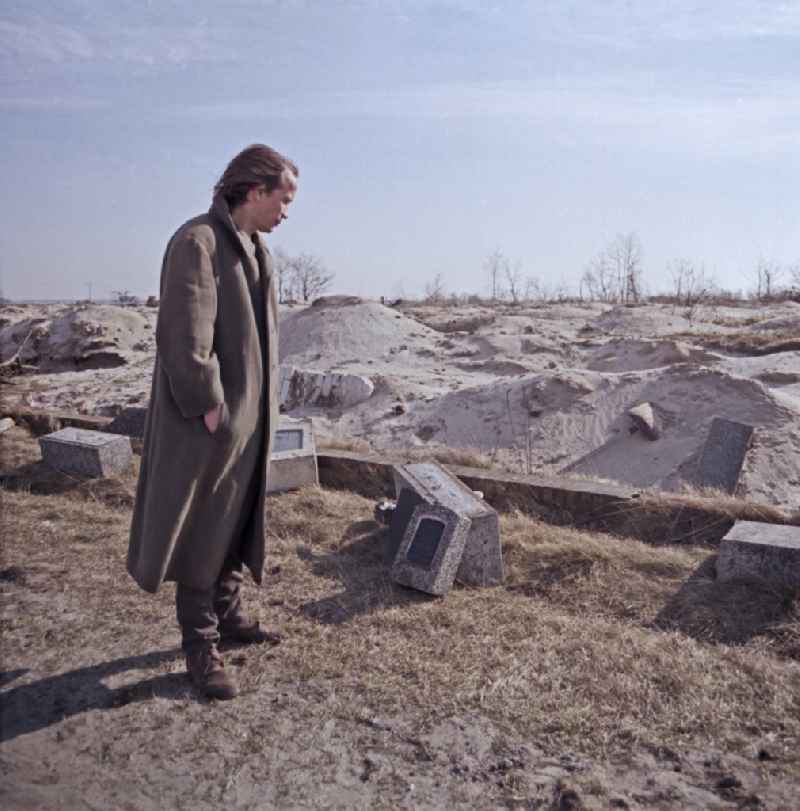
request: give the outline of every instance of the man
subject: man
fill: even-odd
[[[251,145],[234,158],[219,179],[210,211],[183,224],[173,236],[166,249],[161,276],[161,297],[156,334],[157,351],[128,554],[128,570],[142,588],[155,593],[164,580],[176,580],[176,607],[188,672],[195,685],[210,698],[229,699],[238,693],[237,681],[225,667],[217,648],[220,638],[246,643],[279,641],[243,613],[239,594],[244,563],[257,583],[261,583],[265,552],[264,501],[270,453],[278,414],[278,306],[271,258],[257,232],[270,232],[284,220],[297,188],[298,169],[291,161],[265,145]]]

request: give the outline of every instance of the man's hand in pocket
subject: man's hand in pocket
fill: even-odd
[[[204,414],[203,418],[205,425],[210,434],[214,434],[219,426],[222,410],[222,404],[220,404]]]

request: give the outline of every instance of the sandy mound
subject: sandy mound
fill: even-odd
[[[353,360],[364,362],[369,359],[376,359],[411,348],[435,353],[436,340],[441,337],[429,328],[389,308],[375,302],[309,308],[288,313],[282,320],[280,330],[280,357],[282,363],[290,363],[301,366],[322,360],[328,370],[341,363]]]
[[[91,305],[83,307],[71,307],[56,313],[51,317],[32,317],[8,325],[0,331],[0,356],[4,359],[10,357],[22,346],[20,357],[24,363],[37,366],[41,371],[55,371],[63,369],[87,369],[120,366],[127,362],[126,352],[148,350],[152,345],[152,324],[145,315],[137,310],[109,305]]]
[[[685,343],[673,340],[655,341],[648,341],[632,339],[617,339],[609,342],[589,353],[587,360],[587,368],[598,371],[621,372],[649,369],[681,363],[712,363],[719,359],[712,353],[692,347]]]
[[[770,331],[794,333],[800,336],[800,312],[792,314],[768,319],[759,323],[753,325],[753,328],[758,331]],[[799,311],[800,305],[794,305]]]
[[[741,493],[772,503],[790,503],[790,492],[800,484],[795,460],[800,452],[800,437],[794,429],[800,417],[800,408],[794,408],[789,400],[780,397],[758,382],[703,368],[675,367],[663,373],[650,373],[625,381],[607,398],[594,402],[597,412],[586,427],[605,438],[594,449],[565,467],[568,472],[611,478],[639,487],[648,486],[669,490],[680,489],[693,472],[714,417],[722,417],[752,425],[756,430],[754,446],[748,454],[740,485]],[[625,413],[629,406],[642,401],[653,403],[663,426],[662,437],[651,443],[639,433],[631,433],[631,423]],[[600,429],[600,421],[607,423]]]
[[[406,432],[414,435],[418,444],[478,449],[525,473],[530,470],[586,475],[620,481],[634,486],[680,490],[691,476],[714,417],[723,417],[755,426],[755,442],[747,457],[740,484],[741,493],[769,503],[791,503],[800,484],[796,461],[800,452],[800,404],[771,390],[759,382],[685,364],[670,368],[609,376],[595,372],[553,372],[508,379],[447,394],[432,401],[419,403],[402,419]],[[655,443],[634,431],[628,409],[644,401],[652,403],[662,424],[662,435]],[[403,433],[397,420],[392,420],[393,436]],[[376,431],[371,439],[381,440]]]
[[[800,319],[800,304],[697,308],[690,323],[683,308],[657,304],[632,308],[597,305],[418,307],[404,311],[349,297],[328,297],[309,307],[289,306],[282,311],[280,357],[308,383],[291,413],[314,417],[319,439],[355,437],[375,450],[478,450],[513,472],[569,472],[612,479],[640,487],[680,488],[700,453],[713,417],[719,416],[755,425],[754,445],[748,453],[739,492],[772,504],[796,505],[800,495],[800,352],[787,351],[763,357],[708,350],[693,342],[692,334],[740,332],[766,328],[785,333]],[[37,306],[3,308],[0,323],[0,357],[8,359],[30,332],[23,359],[53,372],[23,375],[2,386],[6,407],[61,410],[92,414],[115,414],[125,405],[146,403],[152,371],[155,311],[146,308]],[[633,432],[627,410],[644,401],[652,403],[664,434],[654,443]],[[351,381],[358,390],[334,406],[329,395]],[[114,369],[90,367],[124,363]]]
[[[614,334],[633,335],[657,335],[668,334],[686,331],[692,326],[688,318],[676,311],[646,306],[627,307],[623,306],[616,306],[594,319],[587,321],[587,331],[597,331]]]

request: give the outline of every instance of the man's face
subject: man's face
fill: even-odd
[[[270,232],[288,217],[288,208],[294,198],[297,188],[297,178],[290,172],[286,171],[283,175],[281,184],[268,193],[264,188],[257,190],[254,211],[257,230],[264,232]]]

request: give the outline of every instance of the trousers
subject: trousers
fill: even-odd
[[[216,581],[210,589],[196,589],[179,582],[176,585],[176,612],[182,635],[182,649],[187,654],[197,649],[220,643],[220,628],[232,629],[247,622],[242,615],[240,590],[244,577],[240,550],[243,532],[254,510],[260,489],[261,478],[259,473],[252,477],[249,483],[232,543]],[[264,428],[263,419],[255,435],[260,443]]]
[[[182,636],[182,650],[187,654],[197,649],[219,644],[220,639],[220,627],[235,627],[241,620],[241,598],[240,591],[243,580],[243,563],[236,557],[230,556],[225,562],[216,583],[209,589],[196,589],[180,583],[176,584],[176,613]]]

